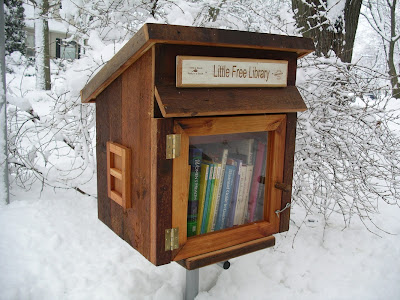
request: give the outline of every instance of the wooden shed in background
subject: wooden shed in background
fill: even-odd
[[[272,234],[289,230],[289,208],[277,214],[291,202],[291,189],[295,141],[296,113],[307,109],[295,85],[297,59],[314,51],[314,45],[310,39],[286,36],[215,29],[152,24],[145,24],[129,42],[98,72],[81,92],[82,102],[96,103],[97,140],[98,216],[107,226],[155,265],[177,261],[187,268],[193,269],[275,245],[275,239]],[[238,224],[188,237],[187,229],[189,188],[191,175],[189,149],[199,144],[203,150],[218,140],[224,145],[239,138],[244,143],[253,142],[266,146],[263,158],[264,174],[254,181],[262,195],[261,219],[247,219],[245,223]],[[283,64],[286,69],[275,71],[278,84],[242,80],[252,71],[253,76],[264,77],[270,72],[256,66],[279,66]],[[214,63],[214,71],[199,82],[197,75],[205,70],[206,66]],[[246,70],[237,68],[242,63],[251,66]]]

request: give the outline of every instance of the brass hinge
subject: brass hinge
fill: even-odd
[[[169,159],[173,159],[180,156],[181,146],[181,135],[179,134],[169,134],[171,135],[167,135],[166,148],[166,158]]]
[[[170,229],[166,229],[165,232],[165,251],[167,251],[174,250],[179,248],[179,228],[174,228]]]

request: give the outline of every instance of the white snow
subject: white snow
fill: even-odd
[[[95,199],[70,191],[59,190],[54,192],[46,188],[41,194],[39,185],[32,190],[26,193],[18,189],[12,189],[12,204],[0,208],[0,299],[119,299],[182,299],[185,285],[185,269],[175,263],[156,268],[97,219],[97,205]],[[381,206],[381,214],[376,216],[376,223],[392,235],[375,230],[381,237],[368,232],[361,224],[354,222],[350,228],[342,231],[341,221],[334,218],[324,231],[323,219],[316,217],[306,217],[302,208],[295,206],[291,213],[293,221],[289,232],[276,235],[276,246],[231,260],[231,268],[226,271],[215,265],[200,269],[200,293],[196,299],[400,299],[400,220],[398,207]],[[297,234],[297,227],[301,224],[301,229]]]
[[[331,25],[335,24],[335,23],[341,16],[343,19],[344,15],[344,9],[346,4],[346,0],[328,0],[326,5],[327,11],[326,16],[328,20],[329,20]]]

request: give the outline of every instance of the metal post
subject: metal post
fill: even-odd
[[[184,297],[185,300],[194,300],[194,298],[198,295],[199,289],[199,269],[191,270],[187,270],[186,268],[186,285]],[[215,264],[217,265],[225,270],[229,269],[230,265],[230,261],[225,261]]]
[[[6,95],[5,72],[5,33],[4,10],[4,0],[0,0],[0,68],[1,77],[0,80],[0,120],[5,120],[0,122],[0,143],[2,146],[0,149],[0,164],[1,168],[0,173],[0,185],[3,185],[5,187],[0,187],[0,191],[4,189],[4,193],[0,193],[0,202],[9,204],[9,193],[8,170],[7,147],[7,134],[6,101]]]
[[[184,298],[186,300],[192,300],[198,295],[199,287],[199,269],[194,269],[196,270],[186,270],[186,286]]]

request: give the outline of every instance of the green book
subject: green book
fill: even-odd
[[[203,218],[201,226],[201,234],[203,234],[207,232],[210,212],[211,202],[212,193],[214,182],[213,177],[214,179],[214,171],[215,169],[214,164],[210,164],[210,167],[208,176],[206,194],[204,203]]]
[[[189,148],[189,163],[191,167],[190,183],[189,188],[188,210],[187,213],[187,235],[188,237],[196,235],[197,222],[198,210],[198,206],[200,187],[201,166],[202,158],[202,150],[195,148]]]
[[[203,163],[201,164],[200,179],[200,187],[199,194],[198,211],[197,224],[196,233],[197,235],[201,233],[202,217],[203,217],[204,205],[206,193],[207,183],[209,171],[209,164]]]
[[[215,210],[217,203],[218,193],[218,189],[220,181],[221,175],[222,164],[214,164],[215,168],[212,191],[210,211],[208,221],[207,232],[211,232],[213,228],[213,222],[215,215]]]

